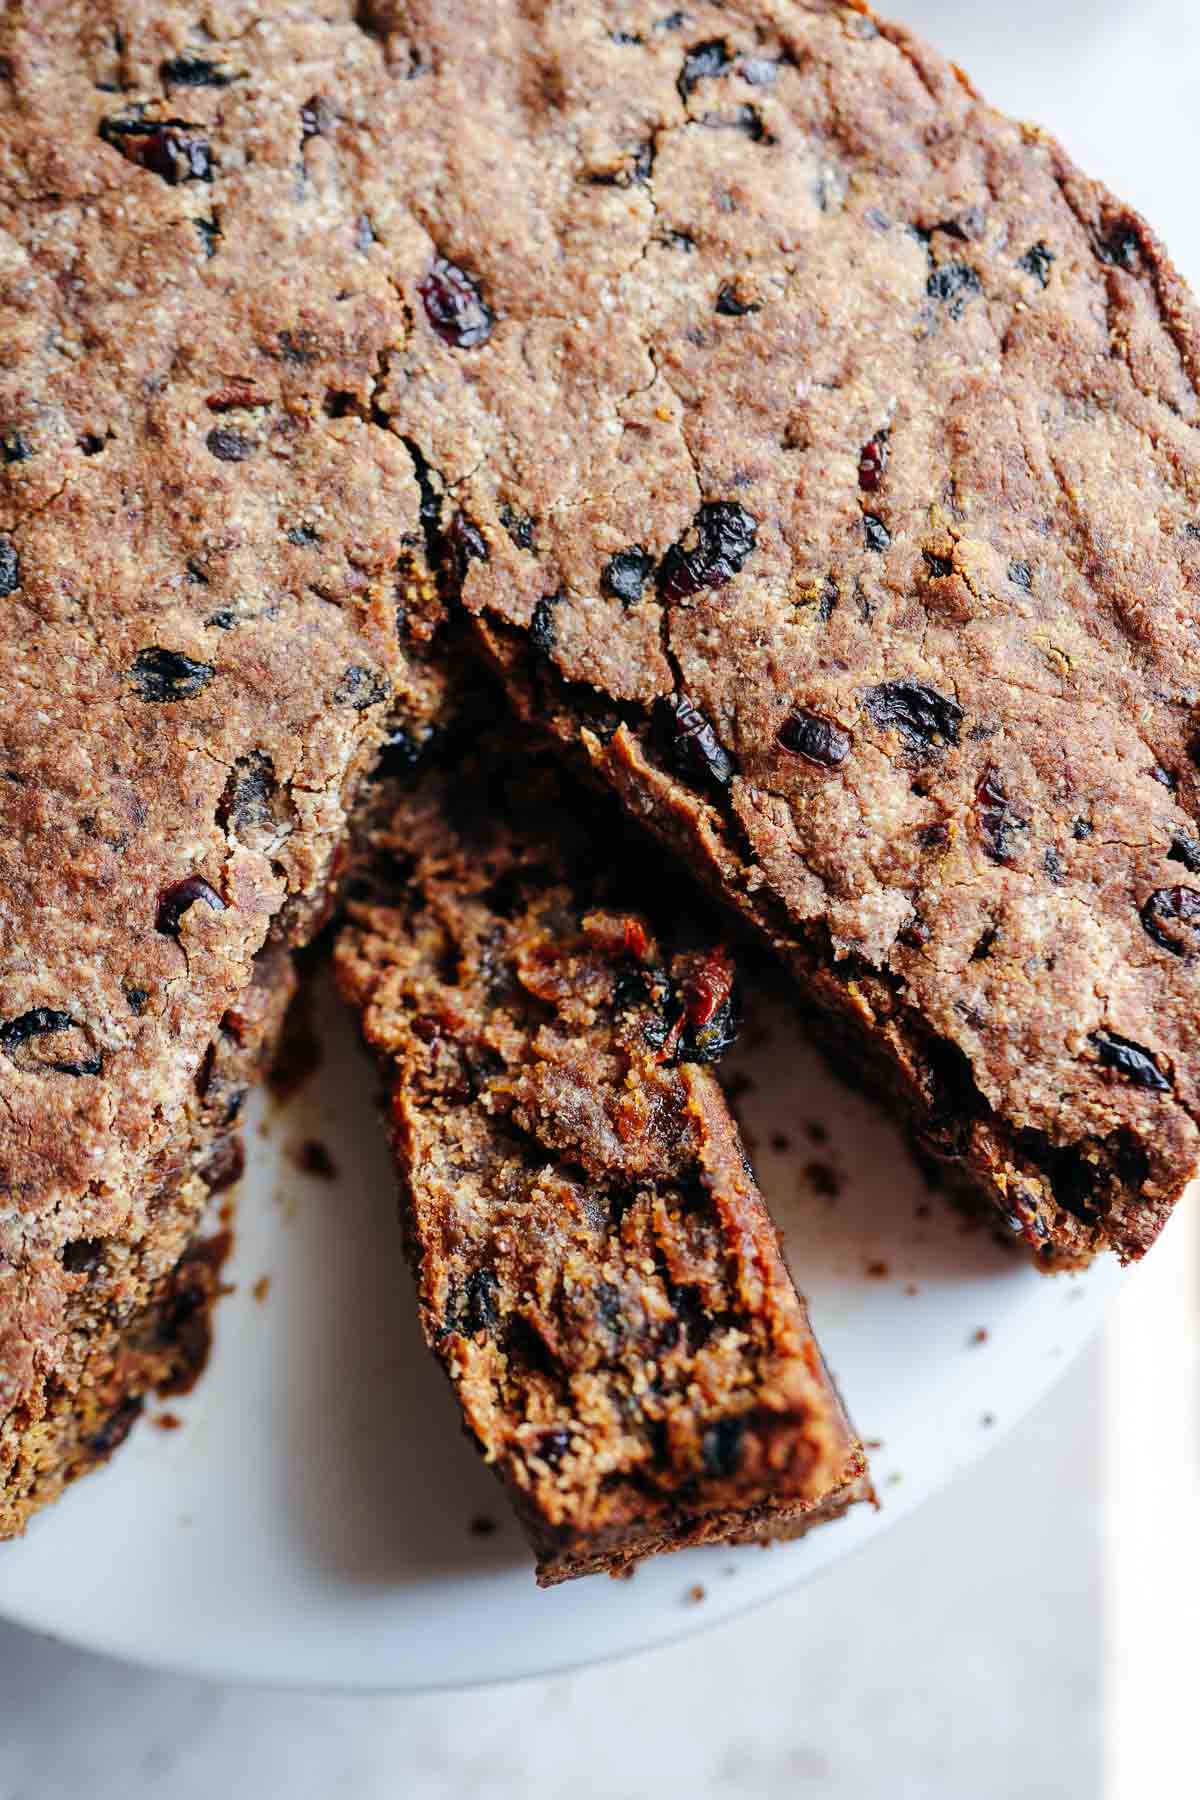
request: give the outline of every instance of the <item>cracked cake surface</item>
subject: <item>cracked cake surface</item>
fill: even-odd
[[[663,882],[665,929],[629,899],[653,888],[640,847],[633,868],[604,810],[563,791],[550,772],[503,740],[409,784],[388,783],[349,885],[348,919],[334,950],[339,982],[379,1063],[424,1336],[454,1386],[466,1432],[502,1481],[537,1554],[540,1583],[625,1568],[645,1555],[698,1543],[795,1534],[868,1496],[865,1456],[830,1381],[712,1067],[736,1033],[734,966],[728,952],[697,929],[681,929],[679,897]]]

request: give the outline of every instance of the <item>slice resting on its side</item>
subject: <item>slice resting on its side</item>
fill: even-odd
[[[381,1066],[424,1335],[456,1389],[465,1427],[503,1482],[537,1554],[539,1583],[624,1567],[650,1553],[709,1541],[795,1534],[868,1495],[865,1457],[828,1376],[710,1063],[733,1038],[733,967],[724,950],[671,944],[644,914],[624,907],[612,849],[582,842],[543,769],[509,759],[389,791],[390,814],[374,829],[335,957],[339,981]]]

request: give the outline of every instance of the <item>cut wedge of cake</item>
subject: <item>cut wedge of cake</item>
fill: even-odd
[[[453,1384],[466,1430],[503,1483],[536,1552],[540,1583],[624,1567],[653,1552],[720,1540],[795,1534],[868,1494],[865,1458],[833,1388],[710,1063],[733,1038],[735,1001],[731,958],[709,942],[682,947],[627,896],[656,886],[642,860],[634,881],[611,831],[591,837],[549,773],[501,742],[485,763],[472,758],[403,792],[389,786],[394,808],[372,829],[335,954],[338,978],[383,1073],[389,1131],[400,1176],[404,1228],[426,1340]],[[679,907],[668,885],[666,919]]]

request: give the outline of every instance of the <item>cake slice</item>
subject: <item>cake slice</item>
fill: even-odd
[[[423,1333],[454,1387],[465,1429],[501,1480],[533,1545],[541,1584],[626,1566],[654,1552],[721,1540],[797,1533],[867,1494],[864,1456],[831,1383],[711,1065],[732,1039],[736,1004],[730,956],[710,942],[685,943],[627,896],[635,889],[614,833],[589,836],[548,770],[501,744],[486,763],[474,758],[398,791],[372,832],[335,954],[338,978],[381,1068]],[[635,888],[653,893],[657,884],[642,867]],[[680,897],[668,890],[662,915],[670,920]]]

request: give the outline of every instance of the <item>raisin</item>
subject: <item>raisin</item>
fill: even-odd
[[[285,534],[288,542],[298,547],[309,547],[322,541],[319,531],[313,526],[306,524],[288,528]]]
[[[166,87],[180,86],[191,87],[228,87],[235,78],[208,59],[183,54],[163,61],[159,67],[160,77]]]
[[[946,847],[950,840],[949,828],[944,821],[937,821],[917,829],[916,838],[919,847],[926,849],[941,849]]]
[[[1038,241],[1018,260],[1017,267],[1037,280],[1043,289],[1049,285],[1050,270],[1055,258],[1044,242]]]
[[[458,349],[470,349],[482,345],[489,338],[494,322],[494,315],[484,301],[477,284],[465,271],[445,258],[437,257],[417,289],[431,327],[445,342]]]
[[[1161,1071],[1151,1053],[1131,1040],[1103,1029],[1089,1034],[1089,1041],[1096,1047],[1101,1063],[1125,1077],[1134,1085],[1152,1091],[1163,1092],[1171,1090],[1172,1083]]]
[[[553,595],[543,597],[533,609],[530,625],[530,641],[535,652],[541,656],[548,657],[552,651],[555,639],[555,631],[553,611],[561,596]]]
[[[216,913],[226,911],[226,903],[204,878],[193,874],[159,891],[156,910],[155,928],[162,935],[179,938],[182,916],[197,902],[202,902]]]
[[[797,706],[789,715],[777,733],[777,741],[781,748],[817,766],[829,769],[840,767],[850,753],[851,737],[837,723],[814,711]]]
[[[1140,910],[1142,925],[1149,936],[1163,948],[1178,956],[1188,955],[1200,949],[1200,891],[1183,886],[1154,890]]]
[[[557,1469],[570,1449],[572,1440],[569,1432],[562,1428],[554,1428],[540,1433],[535,1443],[534,1454],[553,1469]]]
[[[735,1476],[740,1466],[745,1427],[741,1418],[722,1419],[704,1433],[701,1447],[705,1473],[716,1478],[727,1478]]]
[[[136,1016],[141,1016],[144,1012],[146,1004],[149,998],[149,991],[138,987],[131,987],[124,990],[124,996],[131,1011]]]
[[[181,119],[151,120],[143,118],[105,119],[98,128],[101,138],[128,160],[160,177],[170,185],[196,180],[211,183],[214,169],[211,148],[201,126]]]
[[[273,819],[271,803],[277,789],[273,760],[267,753],[256,750],[250,754],[236,759],[217,808],[217,821],[224,828],[232,828],[238,835],[256,827],[270,826]]]
[[[496,1303],[498,1288],[497,1278],[492,1270],[484,1268],[472,1271],[464,1286],[456,1296],[454,1305],[448,1318],[447,1330],[472,1338],[479,1332],[493,1331],[499,1322],[499,1314]]]
[[[640,544],[614,554],[604,566],[601,576],[601,590],[628,607],[641,600],[645,583],[652,576],[655,566],[654,560]]]
[[[32,447],[19,431],[0,436],[0,454],[5,465],[20,463],[30,459],[34,453]]]
[[[757,300],[744,300],[740,298],[737,286],[733,283],[724,283],[719,291],[715,303],[715,311],[722,316],[739,317],[762,311],[762,302]]]
[[[879,517],[870,513],[864,513],[863,518],[864,534],[867,548],[878,553],[886,551],[891,545],[891,535],[887,528]]]
[[[1200,873],[1200,841],[1178,831],[1173,837],[1168,859],[1180,862],[1190,873]]]
[[[858,484],[861,490],[872,492],[878,489],[887,466],[889,452],[888,435],[885,430],[875,434],[860,450],[858,468]]]
[[[1043,867],[1048,877],[1053,884],[1060,885],[1064,879],[1065,867],[1059,852],[1055,848],[1051,847],[1045,850],[1043,857]]]
[[[866,709],[873,722],[881,728],[894,727],[912,747],[928,748],[939,739],[957,746],[963,713],[959,705],[925,684],[909,681],[896,681],[882,684],[866,692],[865,700]]]
[[[1017,834],[1028,829],[1028,822],[1015,816],[997,770],[989,765],[976,785],[975,798],[980,836],[987,854],[994,861],[1001,864],[1009,863],[1017,846],[1014,840]]]
[[[536,548],[536,531],[533,519],[527,515],[518,512],[507,504],[500,506],[500,521],[513,543],[520,549],[531,551]]]
[[[949,577],[955,571],[952,559],[927,551],[922,552],[930,578],[936,579]]]
[[[1027,592],[1031,591],[1032,585],[1032,572],[1031,565],[1025,560],[1013,560],[1008,565],[1007,571],[1009,580]]]
[[[716,77],[726,72],[734,62],[724,39],[712,39],[695,46],[687,53],[676,85],[681,98],[686,103],[691,93],[700,80]]]
[[[172,703],[192,698],[204,690],[215,675],[214,665],[194,660],[182,653],[154,645],[138,652],[130,671],[130,678],[142,700],[152,703]]]
[[[719,501],[704,503],[695,515],[690,536],[696,541],[687,549],[684,540],[671,546],[664,557],[659,572],[659,592],[667,604],[707,588],[718,588],[730,581],[742,568],[756,547],[757,524],[753,516],[735,502]]]
[[[1074,820],[1072,827],[1072,836],[1077,841],[1085,841],[1093,835],[1093,826],[1089,818],[1079,817]]]
[[[960,318],[968,299],[981,291],[981,284],[977,273],[971,266],[961,263],[950,263],[938,266],[928,277],[926,289],[928,296],[938,302],[947,304],[950,317],[956,320]]]
[[[91,457],[101,454],[105,447],[106,439],[92,433],[83,433],[77,441],[77,447],[84,456]]]
[[[209,453],[219,460],[231,463],[239,463],[246,460],[253,454],[254,444],[243,432],[231,427],[222,426],[211,429],[206,436],[205,442]]]
[[[98,1430],[85,1440],[86,1447],[95,1457],[107,1457],[124,1442],[141,1412],[143,1403],[141,1397],[127,1396],[121,1400]]]
[[[469,563],[473,560],[485,562],[491,559],[487,543],[479,528],[464,512],[458,511],[454,516],[446,534],[447,547],[452,557],[459,582],[465,579]]]
[[[360,713],[387,700],[391,692],[391,687],[387,677],[364,665],[357,664],[348,666],[332,695],[333,704],[346,705]]]
[[[218,243],[222,235],[220,228],[215,219],[211,218],[197,217],[192,222],[201,240],[206,258],[210,259],[216,255]]]
[[[733,759],[721,744],[710,722],[687,696],[682,694],[663,703],[664,715],[670,727],[672,758],[680,772],[692,778],[703,777],[722,788],[727,787],[734,773]]]
[[[45,1007],[36,1007],[0,1025],[0,1050],[9,1055],[16,1049],[34,1037],[57,1033],[71,1028],[75,1022],[71,1013]]]
[[[0,597],[8,597],[20,588],[22,579],[19,554],[10,537],[5,534],[0,534]]]

